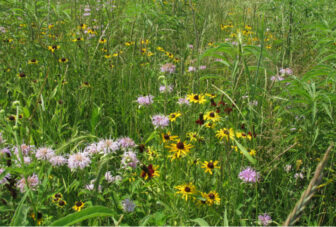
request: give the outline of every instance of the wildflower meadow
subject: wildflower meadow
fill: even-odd
[[[336,224],[336,166],[335,161],[336,119],[336,2],[331,0],[307,1],[303,0],[106,0],[0,0],[0,225],[59,226],[69,225],[100,226],[253,226],[298,225],[331,226]]]

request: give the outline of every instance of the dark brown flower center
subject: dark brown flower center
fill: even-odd
[[[173,114],[172,113],[171,118],[175,118],[176,116],[177,115]]]
[[[10,117],[9,115],[9,120],[14,121],[15,120],[15,116],[11,115]]]
[[[213,113],[212,111],[209,115],[211,116],[209,117],[213,117],[211,118],[215,117],[214,111]]]
[[[183,142],[178,142],[176,146],[178,149],[183,150],[185,147]]]
[[[60,202],[59,200],[59,205],[62,206],[66,205],[65,204],[65,203],[62,199]]]
[[[61,61],[64,62],[66,61],[66,58],[62,58]]]
[[[82,38],[77,38],[77,41],[80,41],[81,39]]]
[[[189,187],[185,187],[184,191],[185,189],[185,192],[191,192],[191,189]]]
[[[35,63],[36,61],[36,59],[32,59],[31,62]]]
[[[208,195],[210,199],[214,200],[215,199],[215,195],[213,193],[209,193],[209,195]]]
[[[54,49],[57,49],[57,45],[53,45],[52,48],[52,49],[56,50]]]
[[[213,162],[209,162],[207,166],[208,168],[213,169],[214,167],[214,166]]]
[[[76,206],[78,207],[82,206],[82,202],[76,202]]]
[[[22,77],[26,77],[26,74],[25,73],[21,73],[20,72],[19,77],[24,78]]]
[[[61,198],[62,197],[60,193],[56,193],[55,196],[55,198]]]
[[[195,100],[199,100],[199,96],[197,95],[195,95],[194,98]]]
[[[170,138],[171,137],[167,134],[165,134],[164,137],[165,140],[169,140]]]
[[[224,130],[224,134],[229,135],[229,131],[228,130]]]

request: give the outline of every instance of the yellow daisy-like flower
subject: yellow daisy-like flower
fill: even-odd
[[[173,62],[178,63],[180,61],[179,58],[175,57],[173,60]]]
[[[251,149],[249,153],[251,156],[256,156],[256,150],[255,149]]]
[[[104,58],[108,59],[112,57],[111,56],[110,54],[106,54],[105,56],[104,54]]]
[[[150,165],[147,166],[143,165],[142,168],[141,177],[145,179],[145,180],[160,176],[158,169],[159,167],[155,165],[154,167],[151,163]]]
[[[208,128],[214,128],[216,124],[213,122],[209,121],[205,123],[204,126]]]
[[[178,141],[179,140],[178,136],[172,136],[170,132],[169,131],[166,133],[162,133],[162,139],[164,143],[175,141]]]
[[[77,27],[81,30],[85,30],[87,27],[87,25],[85,24],[81,24]]]
[[[239,132],[236,132],[235,135],[236,138],[242,138],[243,137],[243,133]]]
[[[165,147],[170,149],[170,152],[176,153],[176,157],[179,158],[181,156],[185,156],[190,150],[193,146],[190,144],[189,144],[182,142],[180,140],[175,144],[176,143],[171,144],[168,146]]]
[[[76,42],[82,41],[85,40],[81,37],[79,37],[74,39],[71,41]]]
[[[193,103],[197,103],[202,104],[205,102],[206,102],[205,96],[201,94],[195,94],[191,93],[193,94],[187,95],[187,100],[188,98],[189,102]]]
[[[165,50],[161,47],[159,45],[156,49],[159,51],[164,52]]]
[[[223,128],[217,131],[216,132],[216,137],[217,137],[221,140],[226,139],[228,142],[229,138],[231,140],[234,138],[235,134],[233,129],[232,128],[228,129],[227,128]]]
[[[32,59],[28,61],[28,64],[38,64],[38,60],[34,59]]]
[[[86,204],[81,201],[77,201],[73,207],[72,207],[74,210],[79,212],[84,206]]]
[[[216,122],[220,120],[220,118],[219,114],[218,114],[214,111],[207,111],[209,112],[205,113],[204,118],[205,120],[209,120],[213,122]]]
[[[58,45],[51,45],[53,46],[48,46],[48,50],[49,50],[53,53],[55,52],[53,51],[60,49],[60,46]]]
[[[43,221],[43,216],[41,212],[37,212],[37,214],[35,217],[35,213],[32,213],[31,216],[34,221],[36,221],[37,225],[41,225]]]
[[[173,112],[175,113],[170,113],[169,116],[169,120],[172,122],[176,121],[177,118],[181,116],[181,113],[179,112]]]
[[[63,200],[59,200],[56,205],[61,208],[64,208],[66,206],[67,202]]]
[[[206,93],[205,95],[211,98],[215,98],[217,96],[214,94]]]
[[[154,53],[150,51],[148,51],[147,56],[150,57],[154,55]]]
[[[198,138],[198,134],[195,132],[188,132],[187,134],[187,138],[189,138],[190,142],[197,142]]]
[[[159,153],[155,150],[154,149],[154,148],[150,146],[147,148],[147,152],[145,153],[147,158],[147,160],[153,160],[159,157]]]
[[[212,159],[210,162],[206,161],[205,160],[201,167],[202,168],[206,169],[205,170],[205,173],[209,172],[212,176],[213,172],[212,172],[216,167],[218,170],[219,166],[217,166],[218,162],[219,161],[214,161],[213,163]]]
[[[189,197],[195,194],[196,193],[196,189],[194,185],[191,183],[187,183],[189,184],[180,185],[175,187],[178,191],[175,193],[180,194],[181,194],[183,199],[188,200],[188,196]]]
[[[130,46],[135,44],[135,42],[131,41],[133,42],[125,42],[125,46]]]
[[[61,193],[55,193],[52,198],[53,198],[53,202],[58,202],[61,198],[62,200],[62,196],[63,197]]]
[[[141,44],[145,44],[145,45],[149,44],[150,41],[147,39],[145,40],[141,40]]]
[[[106,49],[105,47],[101,49],[101,51],[106,53],[107,51],[107,47]]]
[[[61,63],[67,63],[68,61],[68,59],[63,57],[64,58],[60,58],[59,61]]]
[[[23,72],[19,73],[17,76],[20,78],[26,78],[28,76]]]
[[[100,44],[103,44],[107,42],[108,41],[104,38],[101,38],[99,41]]]
[[[201,193],[202,197],[206,199],[206,204],[210,205],[208,206],[214,205],[212,204],[219,205],[220,203],[220,199],[219,194],[215,191],[211,191],[208,193],[203,193],[203,192]]]

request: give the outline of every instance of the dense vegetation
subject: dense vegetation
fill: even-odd
[[[91,0],[69,1],[63,0],[33,1],[1,0],[0,47],[0,225],[282,225],[294,208],[289,224],[310,225],[332,225],[336,223],[335,202],[335,189],[336,170],[334,149],[331,144],[335,142],[336,68],[336,35],[335,2],[330,0],[307,1],[301,0],[242,1],[232,0]],[[312,186],[297,204],[298,211],[294,207],[310,181]]]

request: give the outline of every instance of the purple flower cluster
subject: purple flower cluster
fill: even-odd
[[[83,153],[79,152],[74,154],[73,154],[69,156],[68,163],[68,167],[72,170],[79,169],[77,168],[83,169],[88,166],[91,162],[90,158],[89,158],[87,153]]]
[[[247,169],[242,170],[239,174],[239,178],[243,181],[247,183],[255,183],[259,180],[260,176],[261,175],[250,167],[245,168]]]
[[[124,199],[122,202],[122,206],[124,211],[127,212],[133,212],[136,206],[133,201],[127,198],[128,199]]]
[[[157,114],[157,115],[152,116],[152,123],[155,127],[156,128],[163,128],[168,126],[169,124],[169,118],[166,116],[161,114]]]
[[[24,193],[26,190],[26,186],[27,186],[32,190],[36,190],[37,186],[38,186],[39,182],[38,176],[36,174],[32,174],[34,175],[28,177],[27,179],[27,183],[25,178],[21,178],[17,183],[17,187],[19,188],[21,193]]]
[[[271,217],[266,213],[262,214],[264,215],[260,215],[259,214],[258,219],[261,225],[265,226],[269,225],[272,221]]]
[[[128,151],[124,153],[122,157],[121,164],[124,168],[129,167],[133,168],[134,169],[136,168],[137,164],[138,162],[139,164],[139,160],[137,158],[136,154],[132,151]]]
[[[160,94],[161,93],[171,93],[173,90],[173,86],[171,85],[166,85],[168,86],[163,85],[159,87]]]
[[[167,73],[171,74],[175,72],[176,68],[176,67],[175,65],[170,63],[167,63],[161,66],[161,72],[166,73]]]
[[[139,105],[149,105],[153,103],[153,100],[154,96],[150,95],[146,95],[148,96],[142,96],[138,97],[137,101]]]
[[[282,68],[278,71],[282,74],[285,75],[292,75],[293,74],[293,70],[289,68]]]

